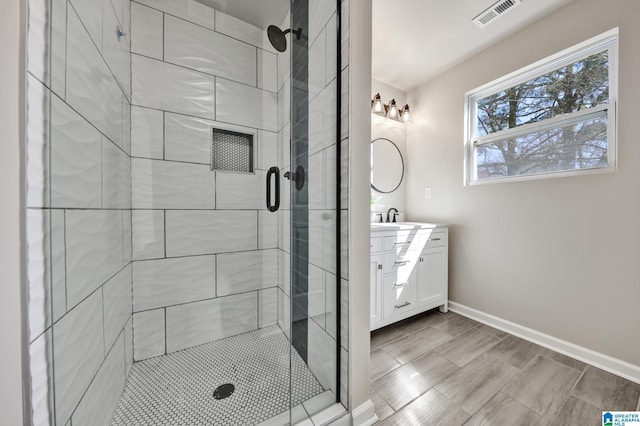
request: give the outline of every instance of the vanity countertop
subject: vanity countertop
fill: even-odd
[[[411,230],[426,229],[447,228],[448,224],[436,223],[405,222],[399,222],[391,223],[371,223],[371,231],[388,231]]]

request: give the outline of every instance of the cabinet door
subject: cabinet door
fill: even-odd
[[[383,276],[382,263],[383,259],[382,255],[372,255],[370,262],[370,325],[371,330],[375,329],[379,323],[381,323],[383,319],[382,314],[382,292]]]
[[[420,257],[418,265],[418,302],[419,306],[428,309],[441,305],[447,301],[447,289],[446,270],[447,266],[446,247],[439,247],[435,248],[428,248],[424,249]]]

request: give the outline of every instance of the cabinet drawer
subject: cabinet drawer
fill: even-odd
[[[376,238],[371,238],[371,250],[370,248],[371,253],[374,253],[382,251],[383,243],[383,238],[381,237],[374,237]]]
[[[415,267],[420,257],[420,252],[416,250],[413,250],[402,253],[395,254],[395,252],[389,253],[385,253],[383,263],[383,270],[385,274],[392,274],[408,276]]]
[[[394,251],[400,253],[412,249],[419,249],[418,245],[419,240],[418,234],[406,232],[407,233],[399,233],[393,236],[388,236],[384,238],[384,251]]]
[[[442,246],[447,244],[447,232],[442,232],[435,231],[426,234],[422,237],[423,247],[431,247]]]
[[[385,275],[384,280],[384,316],[385,320],[412,310],[417,309],[417,295],[416,274],[412,273],[406,280],[398,281],[394,275]]]

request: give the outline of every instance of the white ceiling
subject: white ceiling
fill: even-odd
[[[265,29],[272,24],[280,26],[290,6],[290,0],[196,0],[202,3],[263,29]]]
[[[373,9],[372,54],[372,78],[404,90],[415,87],[446,70],[558,8],[573,0],[526,0],[481,30],[472,22],[473,18],[493,4],[497,0],[404,0],[400,2],[385,0],[372,0]]]

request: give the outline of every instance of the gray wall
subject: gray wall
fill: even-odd
[[[371,114],[371,141],[380,138],[385,138],[394,142],[398,147],[403,157],[406,165],[406,124]],[[401,215],[399,220],[403,220],[406,209],[406,175],[399,187],[392,193],[384,194],[374,191],[377,200],[375,204],[370,207],[372,212],[381,212],[385,214],[384,221],[386,218],[386,212],[392,207],[398,209]],[[399,109],[406,105],[407,93],[401,90],[380,81],[372,79],[371,98],[377,93],[380,93],[383,102],[387,104],[392,98],[396,100],[396,103]],[[380,220],[374,215],[372,220]]]
[[[408,213],[411,220],[432,220],[451,223],[450,246],[450,300],[634,364],[640,365],[640,342],[638,338],[640,286],[638,263],[640,256],[640,192],[637,187],[640,180],[640,145],[637,140],[640,52],[637,47],[640,34],[637,18],[640,14],[640,3],[626,0],[575,0],[570,4],[412,91],[410,97],[415,123],[408,129]],[[617,173],[463,187],[463,95],[467,91],[605,31],[620,26],[618,169]],[[422,195],[426,181],[433,187],[433,198],[426,201]]]

